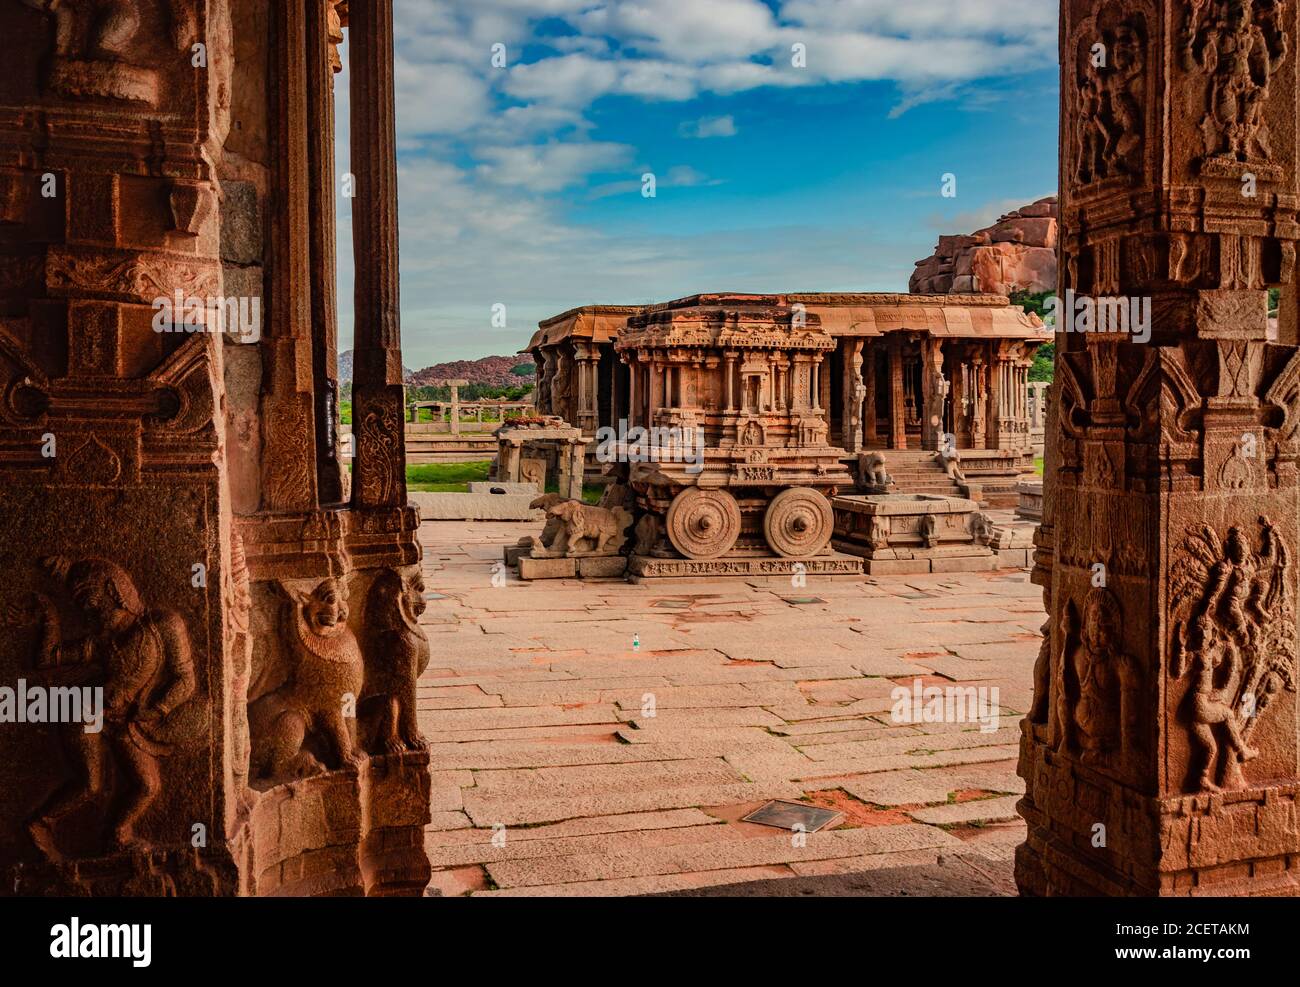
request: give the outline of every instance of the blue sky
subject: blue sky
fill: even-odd
[[[1037,0],[395,0],[403,341],[407,366],[517,351],[544,317],[581,304],[653,302],[700,291],[905,290],[915,261],[931,252],[938,234],[968,232],[1055,189],[1057,117],[1056,2]],[[340,332],[346,349],[351,333],[350,200],[340,200]],[[339,168],[347,171],[346,73],[340,80]],[[943,174],[957,175],[957,197],[940,196]],[[507,328],[491,326],[492,305],[505,305]],[[642,196],[642,174],[655,174],[656,196]],[[494,45],[504,45],[505,66],[493,66]]]

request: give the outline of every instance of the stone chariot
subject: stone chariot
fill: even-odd
[[[644,514],[638,533],[638,554],[703,561],[742,557],[809,558],[827,553],[835,522],[829,497],[853,483],[841,449],[829,445],[827,415],[822,399],[823,360],[836,344],[814,313],[750,296],[695,296],[657,307],[630,319],[615,347],[630,370],[630,426],[611,457],[627,464],[626,480]]]

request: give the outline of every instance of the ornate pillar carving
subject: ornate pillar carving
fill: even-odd
[[[1022,727],[1020,770],[1028,788],[1019,808],[1029,827],[1015,869],[1022,892],[1036,894],[1296,894],[1300,837],[1293,810],[1300,788],[1296,690],[1297,460],[1300,456],[1300,359],[1294,338],[1268,341],[1267,288],[1294,284],[1297,184],[1296,0],[1154,5],[1134,0],[1065,0],[1062,13],[1061,294],[1114,297],[1154,313],[1149,341],[1134,334],[1061,332],[1047,428],[1045,504],[1033,579],[1044,587],[1050,617],[1036,673],[1036,700]]]

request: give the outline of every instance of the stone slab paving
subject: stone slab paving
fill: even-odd
[[[669,584],[563,580],[523,583],[495,566],[501,547],[536,531],[534,524],[438,521],[421,526],[432,660],[417,689],[417,716],[431,748],[433,821],[425,840],[435,871],[431,892],[452,895],[826,894],[1014,894],[1010,858],[1024,831],[1013,806],[1025,787],[1015,773],[1020,718],[1029,702],[1042,613],[1041,593],[1022,570],[808,582],[724,580]],[[896,688],[982,687],[987,721],[901,716]],[[806,801],[841,813],[831,828],[807,835],[744,822],[743,817],[771,798]]]

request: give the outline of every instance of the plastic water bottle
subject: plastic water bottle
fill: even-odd
[[[639,638],[639,634],[634,633],[632,648],[634,652],[639,652],[640,644]]]

